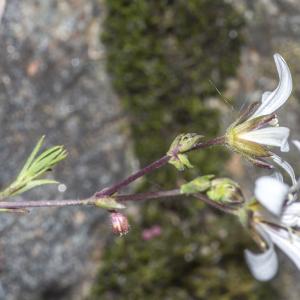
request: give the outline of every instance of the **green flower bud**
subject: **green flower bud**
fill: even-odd
[[[188,133],[184,134],[181,134],[176,137],[172,143],[168,152],[166,153],[171,156],[175,154],[176,153],[182,153],[187,151],[193,148],[194,144],[195,146],[203,136],[195,133]]]
[[[228,204],[239,204],[244,202],[244,198],[240,188],[238,184],[230,179],[226,178],[218,178],[211,181],[211,186],[208,192],[207,191],[207,196],[214,201]]]
[[[183,171],[186,168],[191,168],[193,167],[191,163],[189,161],[187,155],[183,153],[190,150],[199,142],[199,141],[203,136],[193,133],[189,133],[185,134],[181,134],[176,137],[172,143],[167,153],[167,155],[171,156],[169,163],[175,166],[179,171]]]
[[[216,176],[212,175],[207,175],[203,176],[200,176],[189,182],[185,184],[181,185],[180,190],[182,194],[192,194],[206,191],[207,190],[211,187],[211,180]]]

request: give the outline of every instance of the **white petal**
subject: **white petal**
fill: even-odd
[[[266,225],[262,225],[263,228],[269,235],[274,244],[278,247],[294,262],[298,269],[300,269],[300,242],[299,238],[295,234],[291,234],[285,230],[282,229],[276,230]]]
[[[6,4],[6,0],[0,0],[0,23],[2,18],[5,8]]]
[[[254,253],[248,250],[244,251],[245,258],[252,275],[259,281],[267,281],[272,279],[276,275],[278,268],[278,261],[276,253],[272,242],[267,234],[259,230],[260,233],[267,243],[268,244],[268,248],[265,252],[261,253]]]
[[[276,171],[270,176],[272,177],[279,181],[283,183],[284,182],[283,177],[283,176],[280,172]]]
[[[299,151],[300,151],[300,141],[296,140],[294,140],[292,141]]]
[[[290,95],[292,90],[292,79],[290,71],[285,61],[279,54],[274,54],[274,58],[277,70],[279,77],[279,83],[276,89],[272,92],[265,92],[262,97],[262,102],[256,111],[251,117],[250,119],[260,116],[270,114],[274,112],[286,102]]]
[[[294,227],[300,227],[300,203],[298,202],[294,202],[285,209],[282,215],[281,220],[282,223],[287,226]]]
[[[266,208],[271,212],[276,215],[280,215],[282,210],[283,204],[287,196],[289,189],[288,185],[285,184],[271,177],[265,176],[256,180],[255,187],[255,195],[258,201]]]
[[[273,92],[267,91],[263,93],[262,98],[262,102],[264,102],[269,98],[272,93]]]
[[[247,132],[241,134],[238,136],[242,139],[248,140],[256,143],[271,146],[275,146],[280,147],[282,152],[286,152],[289,151],[288,137],[290,132],[289,128],[285,127],[269,127],[261,129],[260,129]]]
[[[298,183],[297,182],[294,171],[292,167],[289,163],[285,161],[277,155],[273,153],[271,157],[275,163],[276,163],[286,171],[289,175],[292,181],[293,186],[294,185]]]

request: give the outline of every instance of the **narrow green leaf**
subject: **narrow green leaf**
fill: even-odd
[[[38,142],[30,155],[25,163],[16,180],[16,181],[23,176],[26,171],[30,166],[34,160],[34,159],[36,155],[40,149],[44,141],[45,137],[45,135],[43,135]]]
[[[21,194],[29,190],[38,186],[49,184],[58,184],[60,183],[54,180],[45,179],[41,179],[39,180],[34,180],[29,182],[24,186],[10,194],[10,196],[15,196],[19,194]]]
[[[28,213],[29,211],[27,209],[23,208],[0,208],[0,212],[16,213]]]
[[[43,179],[35,180],[40,177],[47,171],[53,167],[67,156],[67,152],[63,146],[54,146],[49,148],[45,150],[37,157],[36,157],[42,145],[44,140],[44,136],[42,136],[33,150],[23,167],[20,173],[17,177],[15,181],[10,184],[7,188],[0,193],[0,197],[5,198],[16,195],[20,194],[28,190],[41,185],[59,183],[53,180]]]

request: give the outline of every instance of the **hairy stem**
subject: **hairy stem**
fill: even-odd
[[[236,208],[228,206],[218,202],[212,200],[208,197],[205,195],[201,193],[198,193],[193,196],[195,197],[209,205],[217,209],[227,213],[232,213],[236,210],[234,209]]]
[[[92,197],[87,199],[67,200],[49,200],[29,201],[25,200],[18,202],[0,201],[0,209],[11,209],[34,208],[59,207],[71,206],[90,205],[96,205],[100,198]],[[119,195],[115,197],[116,201],[120,202],[135,201],[139,201],[153,199],[166,198],[173,197],[184,196],[179,189],[174,189],[172,190],[161,191],[153,192],[148,192],[135,194],[123,195]],[[218,203],[212,200],[205,195],[200,193],[198,193],[189,196],[194,196],[200,200],[213,207],[225,212],[230,213],[231,209],[220,203]]]
[[[50,207],[78,206],[83,205],[96,205],[100,198],[94,197],[85,199],[67,200],[45,200],[31,201],[23,200],[19,202],[15,202],[1,201],[0,204],[0,209],[7,208],[5,209],[27,208]],[[137,201],[153,199],[170,197],[174,197],[182,195],[179,189],[175,189],[173,190],[150,192],[143,193],[124,195],[119,195],[114,197],[116,201],[122,202],[131,201]]]
[[[125,187],[139,178],[153,171],[162,167],[167,164],[171,157],[171,156],[166,155],[153,162],[147,166],[137,171],[131,175],[117,183],[96,193],[95,194],[96,197],[100,197],[106,195],[111,195],[115,193],[120,190],[120,189]],[[206,148],[211,146],[216,145],[224,144],[225,140],[226,139],[222,136],[223,137],[218,137],[205,142],[201,142],[197,144],[191,149],[186,152],[189,152],[200,149]]]

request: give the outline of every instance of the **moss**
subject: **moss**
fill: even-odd
[[[239,61],[239,53],[242,40],[240,33],[243,21],[239,14],[229,5],[220,0],[164,1],[150,1],[140,0],[130,1],[118,0],[107,2],[108,13],[104,28],[103,40],[107,48],[108,58],[108,69],[112,77],[113,83],[131,117],[131,122],[136,152],[143,165],[164,154],[177,134],[184,132],[196,132],[211,137],[216,135],[219,130],[217,110],[208,108],[205,100],[218,94],[209,80],[211,80],[222,90],[227,77],[234,75]],[[196,168],[185,176],[211,172],[219,172],[221,164],[226,156],[221,148],[210,152],[210,160],[207,156],[208,151],[192,155]],[[167,168],[158,175],[149,179],[165,185],[174,184],[177,175],[172,168]]]
[[[166,210],[162,213],[161,206],[153,205],[143,212],[143,217],[141,223],[134,223],[130,232],[125,238],[117,238],[107,248],[102,258],[103,264],[91,299],[126,299],[130,300],[147,299],[200,299],[221,300],[247,299],[251,300],[264,299],[277,299],[269,284],[261,284],[252,279],[243,260],[243,249],[250,245],[246,235],[241,235],[241,227],[230,218],[215,214],[208,210],[204,210],[201,203],[191,199],[188,207],[181,206],[183,202],[179,199],[173,202],[173,210]],[[143,230],[153,225],[160,226],[162,231],[160,235],[150,240],[142,240]],[[176,206],[180,207],[180,212],[174,213]]]
[[[130,118],[136,153],[143,166],[166,153],[173,139],[181,132],[194,132],[215,138],[219,130],[219,112],[207,106],[207,99],[217,95],[215,88],[209,83],[211,79],[221,91],[227,78],[234,75],[239,61],[239,56],[242,39],[240,32],[244,22],[241,16],[228,4],[220,0],[165,0],[159,1],[137,0],[116,0],[107,2],[107,15],[102,38],[107,48],[107,65],[114,86],[119,95]],[[229,217],[216,214],[195,199],[179,199],[170,201],[144,203],[139,213],[139,217],[131,220],[131,232],[124,238],[116,238],[103,253],[102,264],[97,283],[94,288],[92,299],[249,299],[275,299],[268,285],[259,284],[251,278],[243,260],[242,254],[249,241],[241,233],[241,228]],[[154,185],[165,188],[174,186],[181,176],[187,179],[209,173],[220,174],[222,167],[227,155],[221,147],[192,154],[190,158],[195,167],[188,172],[178,173],[171,165],[148,176],[141,189]],[[142,230],[155,224],[162,228],[162,235],[149,241],[143,241]]]

